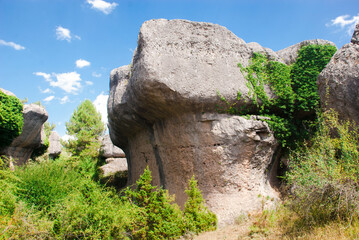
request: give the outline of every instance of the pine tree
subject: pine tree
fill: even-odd
[[[101,144],[100,137],[103,135],[105,127],[101,120],[101,116],[100,114],[90,100],[85,100],[80,104],[74,112],[70,119],[70,121],[66,123],[67,130],[67,134],[73,137],[75,139],[71,139],[66,143],[64,144],[66,148],[72,155],[72,159],[77,167],[79,167],[81,172],[90,173],[90,175],[95,174],[96,170],[96,163],[99,156],[99,151]]]

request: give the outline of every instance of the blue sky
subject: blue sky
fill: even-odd
[[[56,130],[62,136],[66,135],[65,123],[79,104],[86,99],[92,100],[101,112],[106,116],[106,103],[109,90],[109,77],[111,69],[131,63],[133,51],[136,47],[138,32],[142,23],[147,20],[160,18],[173,19],[183,19],[216,23],[226,27],[247,42],[257,42],[276,51],[304,40],[319,38],[333,41],[339,48],[350,41],[353,26],[359,19],[359,0],[353,0],[236,0],[206,0],[60,0],[0,0],[0,87],[15,93],[21,99],[28,98],[29,103],[41,101],[50,115],[48,121],[56,124]]]

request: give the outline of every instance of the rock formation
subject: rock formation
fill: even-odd
[[[351,43],[345,45],[337,51],[325,68],[319,76],[317,81],[322,107],[329,109],[331,108],[338,112],[341,119],[348,119],[353,120],[359,125],[359,108],[358,104],[359,100],[359,22],[355,28]]]
[[[253,107],[247,81],[238,67],[238,63],[247,66],[254,52],[261,52],[273,60],[289,63],[294,60],[300,47],[308,43],[331,44],[331,42],[320,40],[307,41],[277,53],[256,43],[246,43],[224,27],[215,24],[195,22],[183,20],[168,20],[161,19],[144,22],[140,30],[137,47],[131,66],[125,66],[112,70],[110,80],[110,93],[108,103],[108,109],[110,136],[114,144],[120,147],[125,151],[128,163],[129,184],[134,184],[148,164],[152,172],[154,184],[163,186],[176,196],[176,200],[182,207],[186,200],[185,189],[194,173],[209,208],[217,214],[220,224],[233,222],[240,214],[263,207],[264,197],[275,201],[279,197],[272,185],[272,176],[276,176],[274,167],[279,163],[273,163],[272,159],[278,145],[266,123],[255,116],[248,118],[218,113],[218,108],[224,105],[218,93],[226,99],[230,104],[236,101],[238,105],[249,108]],[[275,97],[268,85],[263,87],[270,98]],[[242,98],[237,102],[238,90]]]
[[[127,176],[128,167],[127,166],[127,161],[125,157],[125,153],[121,149],[114,145],[113,144],[111,140],[109,135],[105,135],[102,140],[102,146],[101,148],[103,157],[106,158],[106,164],[100,167],[104,177],[109,177],[107,176],[113,175],[117,173],[124,173],[121,175],[125,175]]]
[[[48,118],[48,114],[44,108],[38,105],[34,104],[25,104],[24,106],[23,113],[24,121],[22,133],[16,138],[14,140],[9,147],[6,147],[2,152],[11,159],[11,164],[17,165],[21,165],[25,164],[30,157],[34,149],[38,148],[44,145],[45,137],[45,133],[43,129],[43,125]]]
[[[62,150],[62,146],[61,144],[60,137],[56,131],[52,131],[49,137],[49,145],[48,150],[47,150],[50,157],[53,158],[57,157],[61,154]]]
[[[240,61],[246,67],[253,53],[258,51],[266,54],[272,59],[282,61],[276,53],[255,43],[247,44],[224,27],[214,24],[193,22],[182,20],[160,20],[146,21],[141,28],[132,67],[126,66],[111,71],[110,94],[108,104],[110,136],[115,144],[125,150],[129,171],[129,184],[134,183],[148,164],[152,172],[154,184],[161,185],[168,189],[171,194],[176,194],[176,200],[181,206],[186,200],[185,189],[190,178],[195,175],[210,209],[217,213],[220,223],[231,222],[241,213],[259,208],[262,201],[257,195],[268,196],[277,200],[277,192],[271,187],[269,179],[270,165],[277,143],[265,122],[257,120],[217,113],[216,106],[223,103],[218,96],[218,92],[229,101],[236,101],[238,90],[243,95],[240,103],[252,107],[246,81],[237,65]],[[269,96],[273,96],[268,85],[265,89]]]
[[[281,50],[280,50],[276,52],[283,60],[287,65],[293,64],[296,60],[298,56],[298,51],[304,46],[313,44],[322,45],[330,45],[334,46],[336,45],[332,42],[327,40],[317,39],[313,39],[315,40],[306,40]]]

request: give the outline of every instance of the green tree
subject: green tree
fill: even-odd
[[[201,192],[198,188],[194,175],[189,182],[189,187],[185,191],[188,197],[188,198],[185,204],[184,216],[185,218],[185,223],[187,231],[197,233],[208,231],[215,230],[217,226],[217,218],[215,214],[209,211],[205,205],[205,201],[204,200]]]
[[[10,145],[15,138],[20,135],[22,130],[23,124],[23,105],[17,97],[7,95],[0,90],[0,148]]]
[[[167,191],[161,188],[157,189],[157,187],[151,185],[152,179],[151,172],[147,166],[137,183],[137,187],[133,190],[127,188],[125,192],[125,196],[124,200],[132,203],[135,209],[137,208],[138,212],[133,222],[129,225],[129,229],[134,239],[172,239],[181,236],[183,233],[184,227],[182,219],[182,213],[178,205],[173,203],[174,198],[169,195]]]
[[[89,174],[93,177],[98,174],[96,169],[99,156],[99,150],[101,146],[100,138],[103,134],[105,129],[104,125],[101,120],[101,116],[100,114],[90,100],[85,100],[80,104],[74,112],[70,119],[70,121],[66,123],[67,130],[67,134],[73,137],[73,139],[71,139],[66,143],[64,143],[65,148],[72,154],[71,160],[78,169],[85,174]]]

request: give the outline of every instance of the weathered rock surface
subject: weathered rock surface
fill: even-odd
[[[161,185],[168,189],[171,194],[176,194],[176,200],[181,206],[186,200],[185,189],[190,178],[195,175],[209,207],[218,215],[220,223],[233,222],[241,213],[261,208],[262,200],[258,195],[278,199],[277,193],[272,187],[269,179],[272,157],[277,145],[276,141],[266,123],[257,120],[217,113],[216,106],[223,103],[218,96],[218,92],[230,102],[236,100],[238,91],[243,95],[239,103],[252,108],[245,78],[236,64],[247,65],[254,52],[266,53],[271,59],[282,61],[276,53],[255,43],[247,44],[224,27],[214,24],[193,22],[182,20],[167,20],[161,19],[144,22],[139,33],[138,45],[133,60],[132,67],[126,66],[115,69],[111,72],[110,93],[108,102],[109,128],[112,141],[125,151],[128,163],[129,184],[134,184],[148,164],[152,172],[154,184]],[[268,85],[264,88],[269,96],[274,97]]]
[[[103,153],[102,154],[103,157],[106,158],[125,158],[125,154],[122,149],[121,149],[113,144],[109,135],[105,135],[102,139],[102,145],[101,149]]]
[[[336,45],[332,42],[327,40],[317,39],[313,39],[315,40],[306,40],[278,51],[276,52],[278,56],[282,58],[284,62],[288,65],[293,64],[296,60],[298,56],[298,51],[304,46],[312,44],[323,45],[330,45],[334,46]]]
[[[351,43],[355,44],[359,44],[359,23],[357,23],[355,28],[351,39]]]
[[[62,147],[60,139],[60,137],[56,131],[52,131],[49,137],[49,143],[48,152],[49,156],[53,158],[58,156],[60,155],[62,151]]]
[[[106,164],[100,167],[100,171],[101,170],[104,177],[109,177],[107,176],[113,175],[120,172],[125,174],[128,170],[127,163],[127,159],[125,158],[107,158],[106,160]]]
[[[30,157],[34,149],[38,148],[44,145],[45,137],[45,133],[43,129],[43,125],[48,118],[48,114],[44,108],[39,106],[35,104],[26,104],[24,106],[23,113],[24,121],[22,133],[16,138],[14,140],[9,147],[5,148],[3,151],[6,156],[10,157],[12,164],[17,165],[21,165],[25,164]]]
[[[353,35],[351,43],[345,45],[335,53],[331,60],[320,74],[317,81],[322,108],[333,109],[338,112],[341,119],[353,120],[359,125],[359,49],[359,42],[357,42],[359,31],[359,24],[357,24],[356,29]]]

